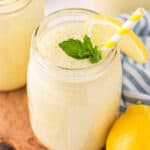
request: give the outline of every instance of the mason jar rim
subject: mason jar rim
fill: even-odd
[[[5,2],[1,1],[0,4],[0,16],[7,15],[11,14],[16,13],[27,7],[32,1],[33,0],[15,0],[11,1],[3,1]]]
[[[100,14],[92,10],[81,8],[64,8],[66,9],[61,9],[51,13],[42,20],[40,24],[36,29],[33,34],[32,38],[31,51],[31,57],[33,56],[38,64],[40,64],[42,68],[48,69],[49,68],[48,66],[49,64],[56,68],[60,70],[66,71],[83,71],[89,69],[96,68],[94,67],[102,66],[100,65],[105,63],[105,69],[110,65],[116,56],[117,55],[118,47],[114,48],[108,55],[107,58],[104,59],[97,63],[90,66],[79,68],[69,68],[55,65],[55,64],[51,62],[46,60],[41,56],[39,52],[39,48],[37,43],[37,39],[39,35],[39,31],[41,27],[43,27],[45,22],[49,20],[49,18],[53,17],[56,15],[58,15],[59,18],[59,14],[74,13],[87,13],[93,15],[98,14]],[[102,69],[98,70],[99,71]],[[98,67],[100,68],[102,67]],[[53,19],[52,20],[53,22]]]

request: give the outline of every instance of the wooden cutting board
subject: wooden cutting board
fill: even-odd
[[[5,93],[0,93],[0,150],[49,150],[46,148],[41,144],[38,141],[34,135],[32,131],[29,119],[28,106],[27,104],[28,102],[26,91],[26,89],[24,88],[16,91]],[[15,148],[11,147],[12,144]]]

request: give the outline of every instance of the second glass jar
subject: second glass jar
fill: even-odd
[[[4,0],[6,1],[0,1],[0,91],[7,91],[16,89],[21,87],[25,85],[26,81],[27,66],[29,58],[29,52],[30,44],[32,33],[35,28],[39,23],[44,14],[44,0],[8,0],[10,1]]]

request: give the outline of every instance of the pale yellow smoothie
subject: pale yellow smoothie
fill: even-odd
[[[137,8],[140,7],[144,7],[146,9],[150,9],[150,0],[92,0],[95,6],[96,10],[103,14],[108,15],[120,15],[122,13],[126,13],[132,11],[133,11]]]
[[[43,15],[44,11],[44,0],[1,0],[0,3],[0,91],[6,91],[15,89],[23,86],[26,82],[26,77],[27,67],[29,56],[29,52],[30,44],[32,33],[35,28],[39,23]]]
[[[117,50],[113,50],[109,56],[104,60],[96,64],[91,64],[88,59],[82,60],[77,60],[68,56],[58,46],[59,43],[69,38],[82,39],[83,33],[83,24],[86,18],[94,13],[87,10],[82,10],[75,9],[71,10],[63,10],[49,16],[41,25],[38,29],[33,39],[32,48],[28,72],[28,88],[29,104],[30,118],[33,130],[38,139],[51,150],[100,150],[104,145],[107,134],[113,122],[116,118],[118,114],[120,102],[121,84],[121,66],[119,54]]]

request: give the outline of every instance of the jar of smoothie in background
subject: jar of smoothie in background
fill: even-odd
[[[87,59],[83,60],[77,60],[68,56],[59,48],[58,43],[69,38],[75,38],[80,39],[82,38],[84,21],[90,16],[96,14],[95,12],[83,9],[67,9],[65,10],[61,10],[51,14],[45,19],[37,29],[33,37],[32,44],[32,48],[29,65],[28,74],[28,87],[29,107],[31,124],[34,132],[40,141],[50,149],[59,150],[97,150],[103,147],[104,145],[107,134],[113,122],[116,118],[119,112],[121,88],[121,78],[122,74],[121,68],[120,57],[117,49],[114,49],[106,59],[94,65],[90,63]]]
[[[16,89],[21,87],[25,85],[26,81],[26,75],[27,67],[29,56],[29,50],[32,33],[34,29],[39,23],[44,14],[44,0],[1,0],[0,3],[0,91],[6,91]]]
[[[147,9],[150,9],[150,0],[93,0],[93,2],[95,6],[96,10],[103,14],[108,15],[119,15],[123,13],[127,13],[128,12],[133,11],[137,8],[139,7],[143,7]]]

